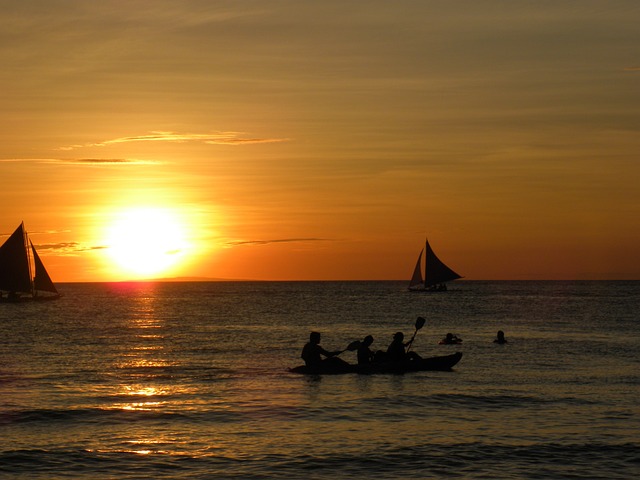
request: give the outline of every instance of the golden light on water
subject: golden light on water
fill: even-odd
[[[165,392],[154,387],[148,387],[136,388],[128,386],[126,389],[126,394],[128,395],[148,397],[151,396],[155,396],[164,394]]]
[[[170,394],[167,391],[150,386],[132,385],[121,385],[119,391],[115,394],[125,400],[121,402],[114,403],[111,409],[115,410],[130,411],[149,411],[156,410],[168,403],[163,398]]]

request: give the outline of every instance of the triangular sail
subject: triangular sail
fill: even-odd
[[[31,281],[28,255],[25,242],[25,234],[23,222],[5,242],[0,248],[0,290],[19,293],[31,293]]]
[[[34,288],[35,291],[42,291],[51,292],[57,294],[58,292],[50,277],[43,264],[32,243],[30,242],[34,260],[35,267]]]
[[[423,282],[422,272],[421,269],[422,257],[424,249],[420,252],[413,274],[409,286],[410,289],[414,288],[418,286],[422,286]]]
[[[425,272],[425,279],[424,283],[426,288],[435,285],[442,284],[462,277],[444,264],[435,254],[431,248],[427,239],[426,243]]]

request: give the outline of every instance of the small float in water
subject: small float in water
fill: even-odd
[[[462,338],[461,338],[456,335],[451,333],[447,333],[445,337],[441,340],[439,342],[440,345],[458,345],[462,343],[463,342]]]

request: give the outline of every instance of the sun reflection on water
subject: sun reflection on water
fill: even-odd
[[[189,366],[184,364],[184,351],[176,351],[176,331],[163,314],[163,304],[166,300],[156,293],[160,286],[151,284],[132,284],[124,291],[122,328],[117,357],[112,364],[114,372],[107,396],[108,406],[103,407],[112,411],[116,417],[127,423],[128,428],[115,432],[115,444],[118,451],[133,455],[146,456],[179,454],[190,443],[182,434],[163,429],[163,425],[191,410],[202,408],[201,387],[182,377],[183,373]]]
[[[162,320],[156,313],[155,304],[158,298],[154,295],[155,285],[151,284],[145,284],[137,287],[143,289],[139,292],[133,291],[134,295],[127,297],[130,301],[128,328],[131,334],[127,343],[127,350],[123,352],[123,362],[119,365],[119,369],[158,369],[171,366],[171,362],[166,359],[165,350],[165,337],[164,332],[165,326]]]
[[[134,396],[148,396],[146,397],[161,395],[167,393],[155,387],[145,387],[141,388],[132,386],[127,386],[125,390],[128,390],[127,394]]]
[[[126,401],[114,403],[112,408],[127,411],[148,411],[161,409],[168,404],[168,399],[171,394],[164,386],[154,383],[167,374],[164,370],[172,366],[172,362],[167,359],[165,345],[164,324],[162,320],[156,313],[155,304],[158,298],[154,295],[155,285],[150,284],[137,286],[142,290],[131,292],[134,294],[127,297],[131,304],[128,310],[130,316],[127,326],[131,334],[126,337],[127,341],[123,346],[123,352],[117,367],[120,383],[116,386],[115,397]]]

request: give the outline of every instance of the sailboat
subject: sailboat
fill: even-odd
[[[59,294],[25,230],[23,222],[0,248],[0,302],[18,302],[36,300],[51,300],[61,298]]]
[[[446,282],[452,281],[462,277],[442,262],[436,255],[432,249],[427,238],[425,246],[420,252],[409,286],[409,290],[414,291],[447,291]],[[422,258],[426,251],[424,277],[422,273]]]

